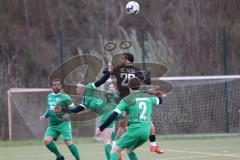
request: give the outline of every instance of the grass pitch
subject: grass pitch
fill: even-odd
[[[136,152],[140,160],[240,160],[240,134],[232,134],[230,135],[195,135],[191,136],[187,135],[177,136],[158,136],[158,144],[164,149],[165,153],[161,155],[149,152],[148,143],[146,143],[141,147],[136,150]],[[0,141],[0,160],[55,160],[55,157],[47,149],[43,144],[41,140],[28,140],[24,141]],[[103,145],[99,142],[91,138],[75,138],[75,142],[79,148],[81,160],[105,160]],[[63,143],[61,139],[57,143],[58,148],[64,155],[66,160],[72,160],[74,159],[71,154],[67,147]],[[123,160],[127,160],[128,159],[125,153]]]

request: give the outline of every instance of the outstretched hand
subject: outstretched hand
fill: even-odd
[[[45,115],[41,115],[39,119],[42,121],[43,120],[46,118]]]
[[[110,62],[108,65],[108,70],[111,74],[113,71],[114,67]]]

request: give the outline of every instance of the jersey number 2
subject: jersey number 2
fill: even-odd
[[[147,108],[147,104],[144,102],[139,102],[139,109],[143,110],[142,111],[140,115],[140,119],[143,120],[147,120],[146,112]]]

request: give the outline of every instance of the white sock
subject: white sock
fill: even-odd
[[[150,142],[150,145],[155,147],[156,146],[157,146],[156,142]]]

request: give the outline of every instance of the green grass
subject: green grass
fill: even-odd
[[[137,149],[136,152],[140,160],[206,160],[240,160],[240,137],[238,134],[228,135],[223,134],[219,135],[198,135],[166,136],[162,136],[158,137],[158,142],[163,149],[165,150],[165,154],[161,155],[155,154],[148,151],[148,143]],[[50,160],[54,160],[55,158],[46,148],[42,143],[41,140],[28,140],[24,141],[22,140],[20,141],[0,141],[0,160],[40,160],[45,159]],[[105,160],[105,157],[103,149],[103,145],[99,142],[91,138],[74,138],[80,151],[80,155],[82,160]],[[60,151],[64,154],[66,159],[73,159],[68,149],[60,139],[57,145]],[[128,159],[125,154],[124,159]]]

